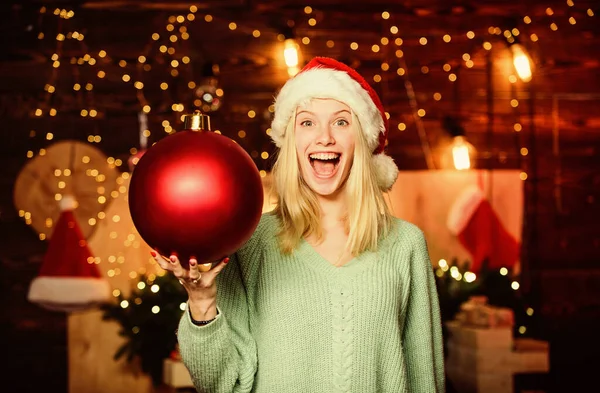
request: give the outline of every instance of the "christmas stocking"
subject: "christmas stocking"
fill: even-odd
[[[498,269],[502,267],[511,268],[518,262],[520,255],[520,244],[504,227],[490,203],[486,200],[479,187],[473,186],[472,188],[468,188],[460,194],[451,207],[448,216],[447,226],[452,234],[458,237],[460,242],[472,256],[470,271],[477,273],[481,270],[482,264],[487,259],[489,269]]]
[[[110,295],[110,286],[107,280],[103,279],[73,214],[76,203],[73,197],[66,195],[60,202],[61,213],[55,227],[46,253],[44,257],[39,275],[31,283],[28,294],[29,300],[45,308],[55,311],[77,311],[82,310],[109,299]]]

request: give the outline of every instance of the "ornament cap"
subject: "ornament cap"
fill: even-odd
[[[202,114],[199,110],[195,110],[192,114],[188,114],[184,115],[184,129],[189,130],[198,131],[211,130],[210,125],[210,116]]]

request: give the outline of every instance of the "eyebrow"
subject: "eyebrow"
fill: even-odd
[[[304,113],[311,114],[311,115],[315,115],[315,113],[307,110],[302,110],[295,115],[298,116]],[[334,116],[339,114],[343,112],[345,112],[349,114],[351,114],[352,113],[348,110],[344,109],[337,111],[334,113],[333,114]]]

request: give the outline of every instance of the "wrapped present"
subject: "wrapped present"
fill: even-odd
[[[493,327],[510,327],[514,326],[514,314],[511,309],[499,307],[487,304],[487,298],[484,296],[474,296],[470,298],[460,306],[460,310],[456,315],[455,320],[467,326],[495,328]]]

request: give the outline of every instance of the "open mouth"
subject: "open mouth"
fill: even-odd
[[[315,153],[309,154],[309,158],[311,165],[317,176],[322,177],[328,177],[334,174],[339,163],[342,154],[329,152],[327,153]]]

